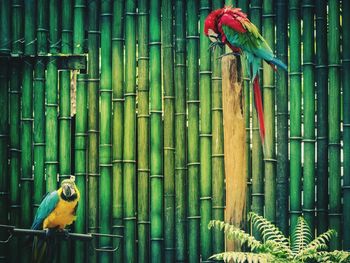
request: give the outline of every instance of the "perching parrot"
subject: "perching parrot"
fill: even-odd
[[[50,232],[57,230],[63,232],[66,226],[72,224],[76,217],[76,212],[80,195],[79,191],[74,182],[74,177],[70,179],[63,180],[59,189],[50,193],[46,194],[39,207],[35,216],[31,229],[38,230],[47,230],[47,238],[35,237],[33,244],[33,249],[32,262],[49,262],[53,256],[55,248],[55,238],[51,236]]]
[[[263,111],[261,91],[260,91],[258,74],[260,65],[260,60],[263,59],[276,70],[274,65],[278,66],[287,71],[287,66],[281,61],[274,57],[274,55],[271,49],[265,40],[260,34],[255,25],[251,23],[246,14],[243,13],[240,8],[225,7],[211,12],[206,18],[204,26],[204,33],[212,42],[211,47],[227,45],[234,53],[242,53],[246,58],[249,65],[250,75],[253,85],[255,104],[258,116],[260,135],[263,147],[264,147],[265,135],[265,129]]]

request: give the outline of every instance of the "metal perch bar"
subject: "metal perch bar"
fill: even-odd
[[[8,230],[9,236],[4,240],[0,240],[0,244],[8,243],[15,236],[38,236],[47,237],[47,230],[38,230],[18,228],[14,226],[8,225],[0,225],[0,229]],[[121,239],[124,237],[121,235],[108,234],[100,233],[89,233],[85,234],[64,232],[65,231],[56,231],[54,236],[65,239],[67,238],[69,239],[78,240],[86,242],[94,240],[96,238],[104,237],[108,237],[117,239]],[[113,248],[103,248],[97,247],[93,245],[94,250],[98,252],[114,252],[118,250],[120,246],[120,241],[117,246]]]

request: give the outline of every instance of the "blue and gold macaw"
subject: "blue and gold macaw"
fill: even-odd
[[[32,262],[38,262],[47,261],[50,256],[53,256],[54,250],[54,239],[50,238],[50,231],[55,230],[64,231],[65,227],[73,223],[76,218],[76,212],[78,204],[80,198],[80,194],[74,182],[74,177],[72,178],[63,180],[59,189],[49,193],[45,196],[40,205],[35,216],[31,229],[36,230],[47,230],[48,238],[44,239],[38,238],[34,238],[33,249]]]

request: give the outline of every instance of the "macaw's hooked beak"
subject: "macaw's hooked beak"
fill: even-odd
[[[73,196],[75,192],[74,188],[67,184],[66,184],[62,186],[62,190],[64,195],[68,198],[72,196],[72,194]]]

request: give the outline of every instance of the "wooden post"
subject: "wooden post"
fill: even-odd
[[[224,152],[226,184],[226,206],[225,221],[230,223],[239,227],[243,226],[246,206],[246,159],[245,142],[246,138],[244,112],[244,101],[242,85],[242,75],[240,62],[233,56],[225,56],[222,60],[222,87],[223,109],[224,131]],[[229,251],[234,249],[238,250],[240,245],[228,240],[226,242],[226,249]]]

